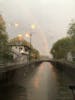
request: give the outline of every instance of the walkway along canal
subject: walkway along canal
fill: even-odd
[[[25,66],[25,67],[21,69],[22,68],[13,71],[14,73],[14,78],[11,79],[12,84],[11,85],[8,81],[7,84],[1,84],[0,89],[0,99],[3,100],[73,100],[72,93],[69,89],[69,85],[75,83],[74,75],[71,75],[71,73],[69,73],[65,70],[60,69],[57,65],[57,67],[52,65],[51,63],[45,62],[37,65],[36,64],[34,65],[32,65],[28,67]],[[12,73],[11,76],[13,76]]]

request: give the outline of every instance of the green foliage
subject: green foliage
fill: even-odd
[[[56,42],[53,46],[51,50],[51,52],[54,58],[58,59],[61,58],[66,58],[67,51],[68,53],[71,49],[72,45],[71,39],[67,37],[62,39],[61,39]]]
[[[7,60],[5,59],[9,58],[10,53],[10,49],[8,45],[8,36],[6,30],[5,23],[1,15],[0,16],[0,60]]]
[[[71,22],[69,29],[67,33],[71,36],[75,36],[75,22]]]
[[[40,58],[40,54],[39,51],[33,48],[31,52],[31,56],[32,55],[34,59],[39,59]]]
[[[6,32],[6,28],[4,19],[3,18],[1,14],[0,16],[0,32],[2,33]]]
[[[75,55],[75,22],[71,22],[70,26],[67,33],[69,36],[69,37],[64,38],[57,41],[53,46],[51,50],[51,52],[54,58],[58,59],[62,58],[66,58],[68,52],[74,53]]]

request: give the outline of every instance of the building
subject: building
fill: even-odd
[[[71,52],[68,52],[67,55],[67,61],[71,61],[69,62],[75,61],[75,53]]]
[[[29,53],[30,48],[29,47],[25,45],[13,44],[9,44],[10,48],[11,46],[13,56],[13,60],[19,62],[28,62],[29,54]]]

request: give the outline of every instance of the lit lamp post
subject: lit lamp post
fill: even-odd
[[[22,45],[23,36],[20,34],[18,35],[19,45]],[[19,47],[19,51],[20,53],[20,49]]]
[[[20,33],[18,36],[18,40],[20,41],[20,45],[22,40],[23,40],[23,37]]]
[[[25,35],[26,37],[30,39],[30,44],[29,57],[29,63],[31,59],[31,46],[32,38],[32,34],[31,34],[27,32]],[[32,24],[31,27],[32,31],[33,30],[36,28],[35,24]]]
[[[33,25],[32,23],[31,28],[33,31],[36,27],[36,25],[34,24]]]
[[[15,28],[18,28],[19,26],[19,24],[18,23],[14,23]]]
[[[29,56],[29,63],[31,59],[30,60],[31,56],[31,42],[32,34],[31,34],[27,32],[25,35],[26,37],[30,39],[30,45]]]

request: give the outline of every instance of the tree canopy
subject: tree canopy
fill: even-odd
[[[51,52],[54,58],[58,59],[65,58],[66,58],[68,52],[72,52],[75,53],[75,22],[72,22],[70,25],[70,26],[67,33],[69,36],[61,39],[56,42],[53,46],[51,50]]]
[[[0,16],[0,32],[2,33],[6,32],[6,27],[5,22],[1,14]]]
[[[69,35],[72,37],[73,36],[75,36],[75,22],[71,22],[70,26],[67,33]]]
[[[0,60],[4,60],[8,58],[9,58],[10,52],[9,54],[10,48],[8,46],[8,35],[7,35],[5,22],[2,16],[0,14]]]
[[[66,53],[70,51],[71,47],[71,42],[70,38],[66,37],[66,38],[61,39],[56,42],[53,46],[51,50],[51,52],[54,58],[58,58],[56,59],[62,58],[66,58]]]

